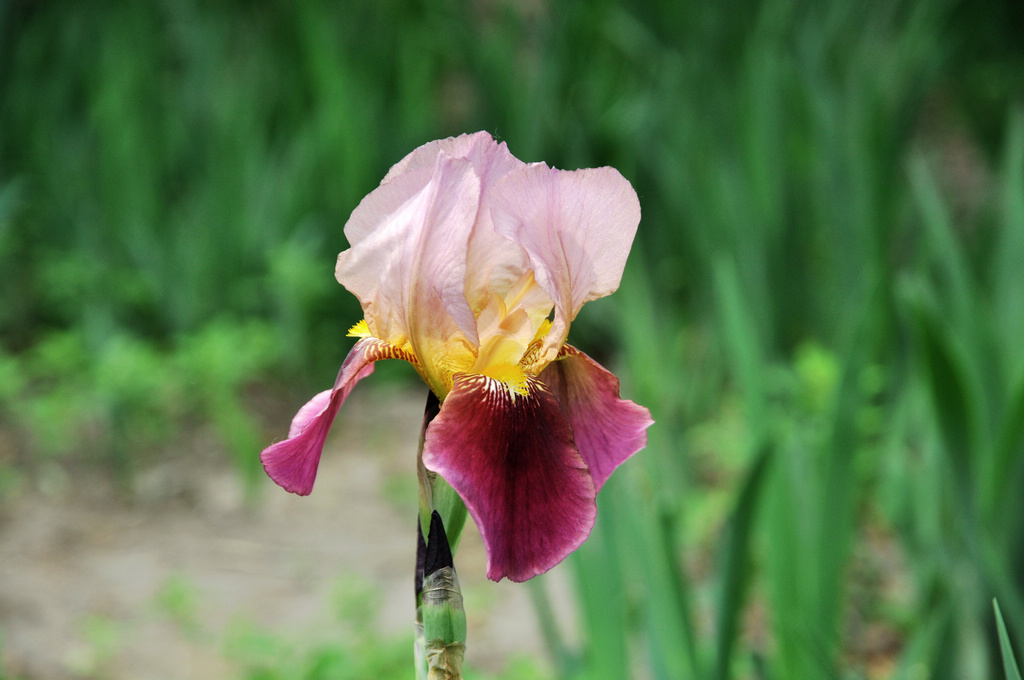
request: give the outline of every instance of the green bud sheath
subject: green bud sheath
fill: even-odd
[[[462,598],[457,577],[453,568],[445,567],[425,578],[422,596],[422,608],[425,636],[428,641],[437,639],[447,644],[466,644],[466,621]]]
[[[422,611],[424,627],[425,649],[428,671],[428,680],[454,680],[462,678],[462,666],[465,652],[466,622],[463,601],[454,567],[444,567],[424,578],[422,597]]]
[[[423,577],[419,594],[419,611],[423,628],[423,652],[426,658],[427,680],[457,680],[462,678],[462,665],[464,657],[467,628],[462,596],[451,553],[440,514],[435,511],[431,516],[429,535],[423,550]]]

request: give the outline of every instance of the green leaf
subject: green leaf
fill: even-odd
[[[729,677],[729,664],[748,581],[748,574],[750,559],[750,538],[757,513],[758,501],[772,454],[772,448],[766,445],[760,452],[743,485],[732,520],[722,571],[723,575],[722,585],[718,603],[719,619],[717,638],[717,655],[715,677],[725,680]]]
[[[763,362],[756,325],[748,311],[749,307],[741,289],[740,277],[734,259],[720,254],[714,261],[714,279],[717,302],[728,356],[736,379],[742,389],[751,427],[758,436],[763,435],[766,427],[762,377]]]
[[[611,527],[609,514],[616,511],[609,508],[606,496],[593,532],[587,542],[577,551],[572,561],[575,571],[577,593],[584,616],[587,645],[587,658],[588,678],[629,678],[629,658],[627,648],[627,629],[625,613],[625,586],[619,565],[618,552]]]
[[[949,213],[940,195],[939,190],[923,158],[916,157],[910,165],[910,175],[911,185],[921,213],[932,255],[935,259],[943,288],[944,298],[950,302],[950,317],[962,325],[976,319],[974,302],[977,296],[964,255],[963,249],[954,237],[954,231]],[[978,327],[968,327],[963,330],[969,333],[978,331]]]
[[[458,493],[440,476],[436,476],[433,486],[433,507],[441,516],[448,538],[452,553],[456,552],[467,517],[467,508]]]
[[[545,577],[541,575],[527,581],[527,586],[541,630],[542,638],[557,671],[558,677],[566,678],[573,677],[580,669],[580,660],[571,652],[557,623],[552,605],[548,596]]]
[[[1019,499],[1024,491],[1024,473],[1021,469],[1024,450],[1024,380],[1021,380],[1011,399],[1000,430],[993,455],[992,471],[985,496],[986,508],[986,516],[994,519],[996,524],[1001,529],[999,538],[1005,541],[1015,540],[1020,536],[1021,520],[1020,513],[1003,511],[1015,499]]]
[[[972,485],[975,473],[971,452],[974,439],[975,422],[972,395],[966,375],[967,370],[961,353],[955,351],[951,338],[940,327],[934,313],[919,303],[915,311],[921,352],[930,383],[931,401],[936,414],[943,441],[961,496],[960,501],[970,503],[964,508],[969,510],[973,503]]]
[[[1020,303],[1020,264],[1024,255],[1024,109],[1017,108],[1011,112],[1007,128],[1003,165],[1000,179],[1001,209],[997,226],[997,242],[993,250],[992,275],[992,289],[995,314],[994,320],[1000,331],[1011,377],[1020,377],[1024,366],[1024,358],[1016,350],[1024,330],[1024,307]]]
[[[999,606],[997,601],[993,598],[993,604],[998,631],[1000,645],[1003,661],[1005,675],[1007,680],[1022,680],[1020,671],[1016,662]]]

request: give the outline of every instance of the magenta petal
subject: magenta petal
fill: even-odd
[[[303,432],[312,420],[319,416],[326,411],[330,404],[331,398],[334,393],[333,388],[319,393],[303,406],[300,409],[294,417],[290,427],[288,437],[293,438]]]
[[[312,489],[326,436],[341,405],[358,381],[373,372],[372,362],[386,358],[407,358],[404,354],[389,344],[374,338],[363,338],[354,345],[339,372],[334,388],[318,394],[299,410],[292,422],[288,438],[265,449],[261,454],[260,458],[266,472],[271,479],[286,490],[301,495],[308,495]]]
[[[553,395],[537,379],[528,379],[526,396],[512,393],[502,382],[480,375],[462,374],[455,377],[454,386],[426,433],[423,460],[425,466],[441,475],[460,494],[479,529],[487,549],[489,578],[496,581],[506,576],[513,581],[523,581],[551,569],[586,540],[596,516],[596,492],[593,480],[573,441],[573,433]]]
[[[267,448],[261,453],[260,458],[266,472],[271,479],[287,491],[301,495],[308,495],[312,489],[326,436],[344,397],[334,389],[319,394],[302,408],[293,423],[297,423],[317,407],[323,407],[308,419],[305,426],[296,434]],[[293,424],[292,433],[298,428]]]
[[[539,377],[555,395],[573,430],[577,448],[590,470],[595,486],[599,490],[615,469],[636,452],[645,447],[647,442],[646,430],[653,422],[647,409],[633,402],[619,398],[619,381],[613,374],[582,352],[566,344],[557,360],[548,365]]]

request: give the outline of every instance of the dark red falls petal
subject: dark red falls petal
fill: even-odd
[[[583,543],[591,531],[596,513],[596,489],[586,464],[575,447],[572,430],[551,392],[539,380],[528,378],[526,395],[513,394],[505,384],[484,375],[456,375],[453,388],[443,403],[440,412],[427,429],[423,457],[425,466],[441,475],[458,491],[481,532],[488,554],[488,577],[496,581],[504,577],[521,582],[550,569]]]
[[[653,422],[649,410],[633,402],[619,398],[619,381],[613,374],[582,352],[565,344],[559,357],[542,371],[539,378],[554,394],[572,428],[578,450],[589,468],[598,491],[615,469],[647,444],[646,430]]]

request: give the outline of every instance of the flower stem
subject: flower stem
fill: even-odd
[[[429,391],[419,442],[417,465],[419,496],[419,509],[420,529],[425,538],[429,535],[431,513],[436,511],[440,514],[452,552],[456,552],[467,517],[467,509],[459,494],[441,477],[435,473],[426,469],[422,461],[422,455],[427,427],[440,410],[440,405],[435,395]]]
[[[460,497],[442,478],[426,470],[422,462],[422,453],[427,427],[439,410],[439,404],[432,392],[428,398],[419,444],[418,465],[419,495],[419,518],[417,535],[415,649],[416,676],[418,680],[461,680],[466,640],[466,621],[461,592],[453,561],[453,554],[466,519],[466,508]],[[454,540],[450,540],[446,525],[452,527]]]

